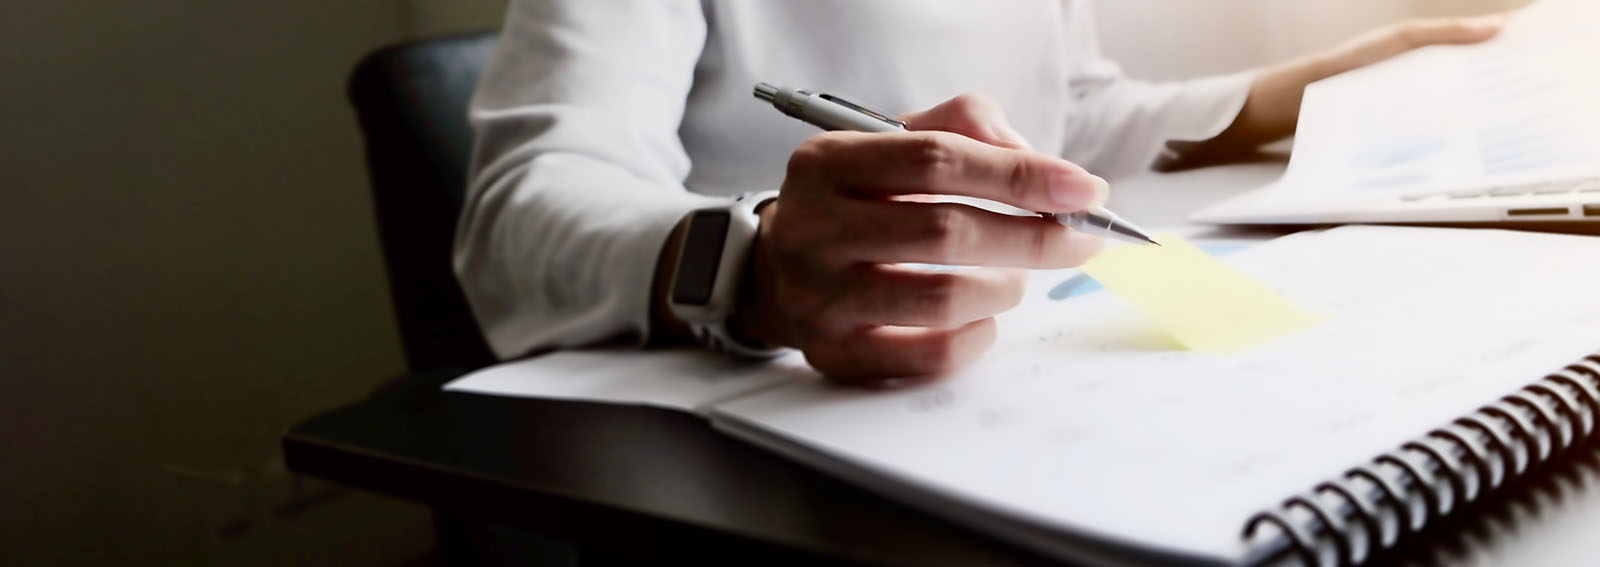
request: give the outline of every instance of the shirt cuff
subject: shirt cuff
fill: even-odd
[[[1186,111],[1182,120],[1172,129],[1157,162],[1158,166],[1179,161],[1204,142],[1214,139],[1234,123],[1243,109],[1257,75],[1254,70],[1228,75],[1193,80],[1184,85],[1183,101]]]

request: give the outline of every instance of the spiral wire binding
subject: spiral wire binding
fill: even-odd
[[[1600,412],[1600,352],[1568,366],[1394,450],[1375,457],[1367,464],[1353,467],[1338,478],[1317,484],[1311,491],[1287,498],[1278,507],[1257,513],[1246,522],[1242,536],[1250,542],[1263,524],[1275,525],[1287,538],[1289,546],[1305,565],[1322,566],[1324,556],[1331,551],[1334,566],[1356,565],[1399,544],[1406,534],[1418,533],[1432,522],[1448,516],[1579,445],[1591,440]],[[1349,513],[1325,505],[1319,496],[1331,492],[1350,505]],[[1359,479],[1374,485],[1378,494],[1361,493],[1350,482]],[[1383,521],[1385,510],[1397,520],[1392,538]],[[1290,515],[1297,508],[1309,514],[1309,521],[1298,521]],[[1382,472],[1380,465],[1392,466],[1403,483]],[[1463,455],[1440,449],[1436,442],[1460,448]],[[1479,443],[1463,431],[1482,433],[1486,442]],[[1412,496],[1419,496],[1423,504],[1420,515],[1413,506]],[[1365,538],[1357,545],[1355,529],[1363,529]],[[1412,457],[1420,457],[1437,468],[1421,465]],[[1475,481],[1468,487],[1468,470]],[[1322,545],[1324,540],[1331,542],[1331,549]]]
[[[1517,488],[1485,502],[1471,514],[1450,518],[1438,538],[1423,542],[1415,548],[1399,549],[1398,555],[1382,558],[1386,562],[1409,565],[1492,564],[1504,558],[1493,557],[1497,542],[1524,539],[1524,528],[1538,529],[1539,521],[1547,515],[1560,512],[1564,502],[1572,498],[1591,498],[1600,485],[1600,454],[1591,449],[1574,452],[1551,460],[1556,464]]]

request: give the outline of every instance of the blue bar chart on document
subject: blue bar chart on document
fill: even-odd
[[[1051,301],[1062,301],[1087,295],[1104,290],[1103,286],[1086,273],[1078,272],[1071,275],[1050,287],[1047,295]],[[1244,242],[1222,241],[1196,243],[1199,248],[1213,257],[1221,258],[1246,249],[1252,244]]]

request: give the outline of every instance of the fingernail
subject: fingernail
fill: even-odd
[[[1098,189],[1093,189],[1092,183],[1086,188],[1085,177],[1082,173],[1068,172],[1058,172],[1051,177],[1048,189],[1050,198],[1058,205],[1068,210],[1079,210],[1092,206]],[[1055,212],[1067,212],[1065,211],[1051,211]]]
[[[1089,207],[1095,207],[1103,206],[1109,200],[1110,186],[1109,182],[1102,177],[1090,175],[1094,184],[1094,195]]]

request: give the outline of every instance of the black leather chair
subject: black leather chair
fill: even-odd
[[[447,368],[472,369],[494,362],[451,270],[451,243],[463,200],[472,135],[466,113],[471,94],[498,34],[486,32],[405,43],[373,52],[359,63],[349,80],[348,95],[357,112],[364,137],[376,213],[392,296],[408,365],[412,373]]]
[[[417,41],[384,48],[365,57],[352,73],[347,90],[363,131],[380,238],[409,372],[379,388],[389,395],[412,396],[421,391],[435,392],[441,382],[494,362],[451,270],[451,246],[464,196],[472,134],[466,115],[470,96],[498,35],[486,32]],[[569,545],[501,525],[437,509],[436,534],[440,563],[451,565],[576,565],[579,551]]]

